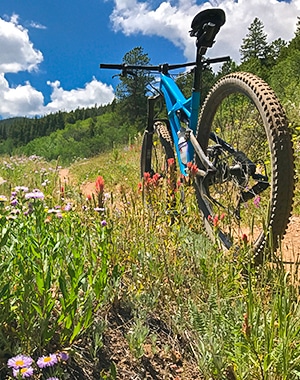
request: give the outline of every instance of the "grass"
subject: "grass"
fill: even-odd
[[[3,158],[0,167],[1,184],[0,285],[0,379],[12,379],[12,370],[7,367],[7,359],[24,353],[34,358],[32,379],[47,379],[50,375],[65,379],[97,378],[106,379],[122,378],[117,364],[111,360],[101,375],[72,377],[68,368],[80,361],[83,348],[90,360],[89,365],[99,369],[109,310],[119,303],[128,311],[131,326],[124,335],[132,355],[139,364],[143,362],[149,342],[155,354],[159,343],[158,333],[152,332],[148,322],[150,317],[158,319],[185,342],[181,354],[196,361],[203,379],[300,379],[300,310],[298,288],[279,261],[272,266],[266,265],[258,269],[253,267],[249,248],[245,242],[242,253],[236,258],[232,251],[226,254],[206,238],[193,196],[187,197],[184,212],[179,193],[175,196],[178,214],[166,213],[167,184],[162,181],[148,188],[144,186],[138,188],[139,176],[139,143],[131,147],[114,149],[111,153],[93,159],[76,162],[70,168],[71,183],[61,188],[58,163],[47,163],[38,157],[25,158],[19,157]],[[98,176],[103,176],[105,183],[103,192],[90,199],[81,195],[80,184],[89,181],[94,182]],[[40,356],[64,352],[71,358],[66,362],[59,359],[60,367],[38,368],[36,364]],[[192,193],[192,187],[186,187],[185,193]],[[16,375],[22,378],[21,368]],[[188,375],[183,373],[181,378],[188,379]],[[98,207],[104,201],[104,209]],[[27,193],[22,186],[28,187]]]

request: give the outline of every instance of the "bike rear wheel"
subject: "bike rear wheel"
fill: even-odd
[[[240,72],[227,75],[222,78],[214,85],[204,103],[198,124],[197,139],[207,155],[217,168],[217,173],[203,179],[196,179],[195,185],[199,208],[203,214],[206,228],[211,237],[217,237],[226,248],[240,245],[246,242],[252,245],[256,263],[261,262],[266,254],[277,249],[284,234],[291,214],[294,188],[294,173],[293,150],[285,114],[275,94],[265,82],[253,74]],[[201,166],[200,161],[196,159],[197,165]]]

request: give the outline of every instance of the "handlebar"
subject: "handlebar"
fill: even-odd
[[[112,69],[121,70],[125,72],[128,70],[141,70],[158,72],[167,73],[171,70],[192,66],[196,66],[196,62],[189,62],[182,64],[173,64],[171,65],[167,63],[155,66],[153,65],[148,66],[146,65],[129,65],[125,63],[121,64],[100,64],[100,69]],[[203,60],[200,63],[202,66],[221,62],[230,61],[231,58],[228,55],[223,57],[215,58]]]

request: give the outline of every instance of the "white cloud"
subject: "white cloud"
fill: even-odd
[[[43,56],[41,52],[35,49],[29,39],[28,32],[25,28],[18,24],[18,16],[13,15],[9,21],[6,21],[0,18],[0,73],[15,73],[21,71],[27,70],[29,71],[36,70],[38,66],[43,60]]]
[[[43,94],[32,87],[28,81],[25,85],[20,85],[14,88],[10,88],[9,85],[2,72],[0,75],[0,113],[3,117],[18,116],[32,116],[41,114],[44,99]]]
[[[167,1],[161,2],[158,6],[151,8],[150,3],[140,2],[136,0],[115,0],[115,5],[114,10],[111,16],[111,21],[115,30],[120,30],[126,35],[141,33],[145,35],[157,35],[168,39],[178,47],[182,49],[187,60],[193,60],[195,52],[195,40],[189,37],[188,33],[193,17],[200,11],[210,7],[219,7],[225,10],[227,20],[216,39],[217,41],[214,47],[208,52],[208,56],[229,55],[236,61],[239,61],[239,49],[252,21],[257,17],[263,22],[270,41],[280,37],[288,41],[293,37],[300,8],[300,0],[292,0],[288,3],[275,0],[211,0],[197,6],[196,0],[183,0]]]
[[[28,116],[43,115],[61,110],[64,111],[70,111],[80,107],[92,107],[96,104],[100,105],[110,103],[114,97],[114,92],[112,87],[97,81],[94,77],[91,82],[87,83],[84,88],[73,89],[69,91],[64,90],[60,85],[60,81],[47,82],[53,89],[50,102],[44,106],[44,97],[42,93],[33,88],[29,82],[26,82],[25,85],[19,85],[13,88],[9,87],[9,83],[5,78],[4,74],[0,74],[0,115],[4,118],[15,116]]]
[[[29,25],[31,28],[40,29],[45,29],[43,30],[47,29],[47,27],[39,23],[32,21],[29,23]]]
[[[87,83],[84,88],[73,89],[69,91],[64,90],[60,85],[59,81],[48,83],[52,88],[51,100],[46,106],[44,103],[44,95],[36,89],[28,82],[13,87],[8,82],[4,75],[8,73],[17,73],[21,71],[38,71],[38,66],[43,60],[43,56],[41,52],[33,47],[33,43],[29,40],[28,30],[19,24],[18,15],[14,15],[6,20],[0,18],[0,115],[4,118],[16,116],[29,116],[42,115],[60,110],[64,110],[68,111],[80,107],[91,107],[95,105],[107,104],[113,100],[114,94],[112,87],[102,83],[93,78],[91,82]],[[43,29],[46,27],[37,23],[31,23],[30,26],[37,28]]]
[[[50,82],[46,83],[51,86],[53,90],[51,97],[51,102],[46,105],[45,108],[46,113],[53,112],[60,110],[68,111],[73,110],[79,107],[93,107],[96,103],[97,105],[110,103],[114,97],[113,89],[112,87],[102,83],[93,78],[91,82],[87,83],[84,88],[73,89],[69,91],[64,90],[60,85],[60,81]]]

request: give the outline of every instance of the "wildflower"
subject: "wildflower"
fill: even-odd
[[[157,186],[156,185],[158,184],[159,180],[161,177],[159,173],[155,173],[152,178],[152,181],[153,185]]]
[[[18,201],[16,198],[12,198],[11,200],[11,204],[10,202],[11,206],[13,206],[14,207],[18,205],[19,202]]]
[[[47,213],[50,214],[56,214],[61,212],[61,210],[60,209],[52,208],[50,209],[48,209]]]
[[[260,204],[260,201],[261,199],[259,195],[256,195],[258,196],[254,198],[253,202],[256,208],[257,207],[258,208]]]
[[[103,207],[103,198],[104,184],[104,180],[102,176],[98,176],[95,184],[97,196],[98,203],[98,207]]]
[[[92,197],[91,194],[88,194],[86,198],[87,201],[91,201]]]
[[[138,185],[138,192],[141,192],[142,190],[142,182],[139,182]]]
[[[45,379],[47,380],[59,380],[59,378],[55,377],[51,377],[49,378]]]
[[[188,162],[187,165],[187,167],[191,175],[194,176],[198,173],[198,169],[197,165],[192,163],[193,162]]]
[[[208,215],[207,219],[216,229],[219,225],[219,219],[218,215],[216,215],[213,217],[210,215]],[[222,220],[221,217],[220,220]]]
[[[169,158],[167,161],[168,166],[171,167],[174,165],[175,165],[175,159],[173,158]]]
[[[104,227],[107,225],[107,224],[106,220],[102,220],[101,222],[101,226]]]
[[[58,356],[60,360],[65,361],[67,361],[69,358],[69,354],[67,352],[61,351],[63,352],[59,352]]]
[[[248,238],[246,234],[244,233],[242,236],[242,240],[245,245],[248,243]]]
[[[98,176],[96,180],[95,187],[96,187],[96,191],[102,193],[104,189],[104,180],[102,176]]]
[[[38,359],[37,362],[38,367],[41,368],[50,367],[54,365],[58,362],[57,356],[55,354],[51,354],[47,356],[43,356]]]
[[[147,182],[151,181],[151,176],[149,172],[145,172],[143,176],[144,178],[144,180],[147,184]]]
[[[8,367],[17,369],[25,367],[30,367],[33,361],[33,360],[31,357],[27,356],[21,354],[9,359],[7,363]]]
[[[70,203],[66,203],[68,204],[64,207],[64,211],[70,211],[72,208],[72,204]]]
[[[0,195],[0,202],[6,202],[7,201],[7,197],[4,195]]]
[[[27,193],[29,191],[28,187],[22,186],[16,186],[15,189],[16,192],[22,192]]]
[[[219,222],[219,218],[218,215],[215,215],[214,219],[213,217],[213,225],[214,227],[218,227]]]
[[[49,179],[45,179],[42,183],[41,185],[44,187],[47,186],[48,183],[50,183]]]
[[[13,376],[19,378],[20,374],[22,378],[31,377],[33,374],[33,368],[31,367],[23,367],[19,369],[17,369],[13,368]]]
[[[35,190],[31,192],[25,194],[25,199],[44,199],[44,195],[41,191],[37,190]]]
[[[94,211],[101,213],[99,212],[104,212],[105,210],[105,208],[101,207],[96,207],[95,206]]]

